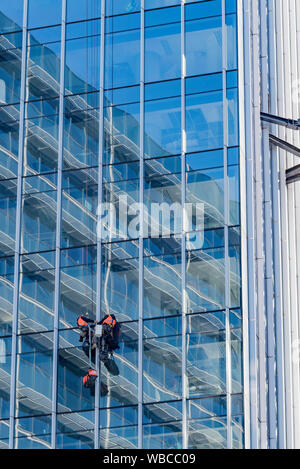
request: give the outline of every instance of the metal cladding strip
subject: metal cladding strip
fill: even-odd
[[[256,264],[256,304],[257,326],[258,368],[258,393],[259,399],[258,403],[259,421],[259,447],[264,449],[268,447],[267,410],[267,399],[265,385],[267,381],[266,366],[266,330],[265,326],[264,277],[265,262],[264,255],[264,237],[263,214],[263,171],[261,153],[261,132],[260,109],[261,104],[260,95],[260,58],[259,15],[258,0],[252,0],[252,39],[253,47],[252,51],[253,95],[252,103],[253,111],[254,162],[255,196],[255,238],[256,254],[255,258]]]
[[[295,215],[294,211],[295,203],[295,197],[294,184],[287,186],[287,201],[288,233],[289,279],[289,309],[291,325],[291,330],[289,347],[290,347],[293,393],[292,406],[293,404],[293,448],[299,444],[300,434],[299,395],[300,391],[299,372],[299,357],[297,353],[293,355],[293,348],[298,342],[298,314],[296,284],[296,267],[295,252],[296,248],[295,241]],[[292,72],[293,62],[296,58],[291,56],[291,48],[290,46],[293,36],[294,23],[291,17],[291,9],[292,1],[288,0],[288,2],[283,2],[283,20],[285,33],[283,38],[284,56],[285,88],[285,115],[292,115],[293,111],[292,100],[292,82],[291,78]],[[294,166],[294,157],[288,153],[287,158],[287,167]],[[292,130],[286,129],[286,140],[291,141],[293,134]]]
[[[229,450],[232,446],[232,423],[231,400],[232,386],[231,363],[231,344],[230,321],[230,270],[229,247],[229,190],[228,167],[228,112],[227,89],[227,81],[226,77],[227,69],[227,37],[226,14],[226,4],[225,0],[222,0],[222,73],[223,95],[222,99],[223,103],[223,154],[224,176],[224,257],[225,301],[225,319],[226,349],[226,389],[227,411],[227,447]]]
[[[102,248],[101,235],[102,231],[101,218],[101,210],[103,189],[103,163],[104,141],[104,78],[105,56],[105,18],[106,0],[102,0],[101,5],[101,25],[100,62],[100,75],[99,86],[100,90],[99,97],[100,101],[99,106],[99,142],[98,165],[98,179],[97,224],[97,261],[96,284],[96,320],[99,321],[101,317],[102,287],[101,289],[102,267]],[[95,365],[98,373],[98,378],[96,382],[95,393],[95,411],[94,444],[94,449],[99,449],[100,445],[100,395],[101,373],[101,363],[99,359],[99,355],[97,352]]]
[[[144,250],[143,246],[144,242],[144,163],[144,91],[145,71],[144,73],[145,63],[144,57],[145,49],[145,11],[144,0],[141,0],[141,13],[140,49],[140,168],[139,193],[140,211],[139,215],[140,219],[139,248],[139,308],[138,331],[138,447],[139,449],[143,448],[143,332],[144,284],[144,271],[143,267],[144,263]]]
[[[267,396],[267,408],[268,448],[273,449],[277,448],[276,435],[277,424],[276,399],[276,380],[275,373],[276,369],[275,360],[275,323],[273,301],[273,269],[272,232],[271,169],[269,135],[269,124],[262,124],[262,131],[263,184],[263,206],[264,228],[264,246],[265,266],[264,275],[265,297],[267,349],[267,362],[266,366],[268,391]],[[261,70],[261,98],[262,96],[261,109],[268,113],[269,99],[268,60],[268,35],[267,0],[261,0],[260,5],[260,34],[261,54],[260,58]]]
[[[237,29],[238,51],[238,85],[239,117],[240,155],[239,161],[240,163],[240,198],[241,252],[241,270],[242,286],[241,293],[242,297],[241,304],[242,302],[243,355],[243,385],[244,407],[244,444],[246,449],[250,449],[250,406],[249,373],[249,333],[248,310],[248,291],[247,284],[248,280],[247,253],[247,245],[246,190],[246,184],[245,127],[244,74],[244,41],[243,6],[242,1],[237,1]]]
[[[279,173],[280,205],[281,256],[282,274],[282,313],[284,340],[283,339],[284,349],[285,389],[285,404],[286,426],[286,446],[288,449],[293,448],[293,419],[292,398],[293,392],[292,381],[291,358],[290,333],[291,329],[290,318],[289,291],[289,278],[288,271],[289,267],[288,248],[288,229],[287,206],[287,193],[285,171],[286,171],[285,152],[280,149],[278,153]],[[277,103],[279,115],[285,115],[284,62],[283,33],[283,29],[282,0],[275,0],[275,8],[277,61],[276,65],[277,79]],[[285,129],[279,126],[278,135],[281,139],[285,139]]]
[[[288,185],[289,234],[289,246],[290,268],[290,297],[292,332],[291,340],[292,350],[292,363],[294,392],[293,399],[294,425],[294,448],[300,448],[300,403],[299,399],[300,391],[299,356],[297,350],[299,343],[299,308],[297,292],[297,263],[296,226],[295,222],[296,218],[296,212],[295,208],[296,204],[296,185]],[[289,0],[288,10],[289,24],[289,36],[285,42],[286,48],[286,52],[289,56],[289,71],[288,80],[286,84],[286,94],[287,112],[290,112],[293,118],[299,117],[298,112],[298,106],[292,95],[293,82],[297,79],[297,55],[296,47],[291,47],[291,44],[296,44],[296,17],[295,0]],[[292,137],[294,145],[299,146],[299,133],[288,130]],[[291,167],[300,162],[292,154],[289,158]]]
[[[276,376],[277,414],[277,448],[284,449],[286,445],[285,418],[285,393],[284,387],[285,380],[283,334],[282,305],[282,288],[281,269],[282,269],[280,252],[281,248],[280,243],[280,215],[279,192],[278,169],[278,151],[270,148],[271,168],[272,208],[273,269],[274,281],[274,298],[275,320]],[[275,7],[274,0],[268,0],[268,47],[269,69],[268,80],[269,78],[270,104],[270,112],[277,116],[277,87],[276,64],[276,36]],[[277,126],[272,124],[271,131],[277,133]]]
[[[293,88],[293,99],[295,100],[295,104],[297,104],[297,113],[298,119],[300,116],[300,2],[295,0],[295,7],[296,29],[296,42],[295,44],[297,48],[297,77],[292,84]],[[300,185],[299,183],[295,185],[295,214],[296,236],[296,251],[297,273],[297,291],[298,307],[300,310]],[[299,337],[300,335],[300,323],[299,325]],[[300,147],[300,142],[298,142],[298,147]]]
[[[51,433],[51,446],[54,450],[56,446],[57,406],[58,374],[58,361],[59,339],[59,316],[60,294],[60,259],[61,237],[62,209],[62,178],[63,156],[63,136],[64,114],[64,80],[65,58],[65,42],[66,20],[66,0],[62,0],[62,14],[61,37],[61,51],[60,74],[59,107],[59,126],[58,141],[57,196],[56,240],[55,267],[55,281],[54,304],[54,321],[53,344],[53,365],[52,388],[52,414],[51,418],[52,422]]]
[[[15,425],[16,395],[16,375],[17,369],[16,365],[17,355],[18,312],[19,302],[19,279],[20,261],[21,239],[22,202],[22,182],[23,170],[24,148],[24,127],[25,105],[25,92],[26,70],[27,33],[28,7],[28,0],[24,0],[23,7],[23,20],[22,43],[21,83],[20,86],[20,110],[19,131],[18,154],[18,170],[17,189],[16,212],[15,252],[14,267],[13,313],[12,332],[11,367],[10,402],[9,444],[9,448],[14,449]]]
[[[185,0],[181,0],[181,5],[181,130],[182,134],[181,143],[181,195],[182,213],[181,254],[182,298],[182,433],[183,437],[182,446],[185,450],[188,446],[187,397],[187,391],[188,387],[186,367],[187,359],[187,304],[186,281],[186,230],[184,225],[185,215],[184,209],[185,205],[186,193],[186,145],[185,92],[186,63],[185,46]]]
[[[247,229],[247,262],[248,272],[247,281],[248,291],[248,317],[249,357],[249,394],[250,420],[249,424],[250,434],[250,446],[253,450],[258,448],[258,398],[257,391],[258,387],[257,378],[257,369],[258,363],[256,333],[257,322],[256,318],[255,287],[255,223],[254,219],[255,215],[254,196],[254,170],[253,147],[253,117],[252,107],[253,85],[252,63],[251,60],[252,55],[251,38],[251,0],[244,0],[243,20],[244,26],[243,30],[244,36],[244,92],[245,114],[245,147],[246,191],[247,209],[246,213]]]

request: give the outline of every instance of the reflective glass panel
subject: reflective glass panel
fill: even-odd
[[[52,387],[53,337],[53,333],[45,333],[41,334],[29,334],[18,336],[17,359],[17,399],[16,412],[18,417],[32,416],[37,415],[50,414],[52,407]]]

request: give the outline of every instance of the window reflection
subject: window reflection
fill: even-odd
[[[0,385],[0,419],[8,419],[10,415],[10,386],[11,364],[11,337],[2,337],[0,340],[0,372],[1,376]],[[4,432],[5,427],[5,423],[2,428]]]
[[[110,20],[107,24],[105,42],[105,88],[116,88],[138,84],[140,80],[139,74],[140,36],[139,25],[139,14],[134,15],[128,15],[125,19],[121,18],[116,20]],[[122,24],[118,24],[122,19]]]
[[[83,314],[88,314],[91,319],[95,319],[96,303],[96,250],[94,246],[88,246],[86,247],[62,251],[62,256],[68,257],[68,264],[61,266],[60,277],[60,323],[63,328],[76,326],[76,322],[78,317]]]
[[[1,178],[9,179],[17,176],[18,160],[18,150],[19,128],[19,104],[14,106],[0,106],[0,174]]]
[[[100,20],[93,20],[86,22],[80,23],[73,25],[67,25],[66,34],[67,34],[66,49],[65,90],[66,94],[75,94],[98,90],[99,89],[100,69]]]
[[[18,321],[19,319],[19,333],[34,332],[53,329],[54,307],[54,298],[55,276],[54,262],[55,256],[54,252],[48,253],[39,253],[21,256],[19,296],[20,294]]]
[[[155,23],[156,21],[159,25],[154,25],[145,29],[145,80],[148,82],[152,82],[160,80],[168,80],[168,79],[180,77],[181,71],[181,57],[178,52],[181,46],[180,39],[181,24],[180,23],[180,8],[176,9],[176,14],[170,17],[171,12],[166,10],[168,17],[166,22],[172,22],[172,24],[162,25],[163,19],[160,11],[159,19],[150,22]],[[147,20],[149,16],[146,15],[145,19],[147,27]],[[177,23],[173,23],[173,21],[177,21]]]
[[[18,337],[17,358],[17,389],[16,412],[18,417],[32,416],[36,415],[49,414],[52,408],[52,389],[53,333],[45,333],[43,334],[33,334],[23,335]]]
[[[200,396],[224,394],[226,391],[226,352],[225,347],[226,343],[225,328],[225,312],[204,314],[188,316],[187,353],[187,372],[189,395],[196,397]]]
[[[20,101],[20,89],[21,73],[20,66],[22,42],[22,32],[16,32],[3,35],[0,36],[0,56],[1,60],[0,65],[0,105],[15,103]],[[0,13],[0,25],[1,23],[1,11]]]
[[[75,413],[58,414],[56,443],[58,449],[93,449],[94,445],[94,412],[79,412]]]
[[[14,256],[9,257],[0,257],[0,336],[11,335],[12,331],[13,300],[14,273]]]
[[[103,244],[103,254],[102,263],[103,267],[102,274],[102,315],[113,313],[117,316],[118,321],[126,321],[138,318],[138,244],[136,240],[131,242],[127,242],[107,244]]]
[[[15,428],[15,449],[51,449],[51,415],[46,416],[42,416],[16,419]]]
[[[149,255],[150,253],[145,252],[144,263],[144,318],[172,315],[181,313],[181,253],[177,251],[181,241],[171,237],[171,242],[168,246],[168,241],[161,238],[159,238],[157,244],[161,243],[164,249],[161,255]]]

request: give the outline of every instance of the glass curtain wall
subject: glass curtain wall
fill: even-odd
[[[1,448],[34,448],[159,449],[243,447],[242,312],[241,308],[238,98],[236,0],[13,0],[0,8],[0,443]],[[119,349],[113,354],[119,373],[114,376],[102,365],[96,388],[84,389],[82,381],[90,362],[83,351],[76,320],[81,313],[98,320],[106,314],[115,314],[121,325]],[[113,226],[98,214],[103,204],[109,204],[115,217]],[[191,209],[187,223],[183,204]],[[170,208],[166,219],[162,208]]]

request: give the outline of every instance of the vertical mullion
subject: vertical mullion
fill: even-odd
[[[9,445],[10,450],[14,447],[15,425],[16,382],[16,369],[17,347],[18,317],[19,295],[19,278],[21,235],[22,203],[22,186],[24,147],[24,126],[25,104],[25,86],[26,74],[27,40],[28,1],[24,0],[23,9],[22,53],[21,62],[21,77],[20,104],[19,127],[18,156],[18,168],[16,214],[15,256],[14,263],[14,282],[13,305],[12,338],[11,361],[10,403]]]
[[[227,90],[226,69],[227,71],[227,42],[226,19],[226,5],[225,0],[222,0],[222,70],[223,92],[223,144],[224,166],[224,247],[225,251],[224,258],[225,286],[225,311],[226,317],[225,321],[226,351],[226,385],[227,407],[227,448],[232,448],[231,416],[231,345],[230,322],[230,273],[229,250],[229,192],[228,169],[228,113]]]
[[[56,447],[56,435],[57,413],[57,390],[58,384],[57,380],[58,372],[59,329],[59,314],[60,292],[60,260],[61,238],[62,208],[62,178],[63,156],[63,131],[64,109],[64,86],[65,64],[65,48],[66,14],[66,0],[62,0],[61,44],[60,82],[59,99],[59,123],[58,146],[57,191],[57,212],[56,227],[55,282],[54,313],[53,358],[52,395],[52,416],[51,439],[51,446],[54,450]]]
[[[98,167],[98,199],[97,222],[97,262],[96,285],[96,319],[98,322],[101,318],[101,307],[102,291],[101,287],[102,269],[102,242],[101,235],[102,231],[101,220],[101,213],[103,185],[103,153],[104,131],[104,88],[105,44],[105,11],[106,5],[105,0],[102,0],[101,7],[101,34],[100,57],[100,96],[99,119],[99,144]],[[96,368],[98,372],[98,379],[96,383],[95,396],[95,417],[94,440],[94,448],[99,450],[100,444],[100,394],[101,372],[101,366],[98,352],[96,355]]]
[[[140,168],[139,173],[140,177],[139,184],[139,193],[140,211],[139,215],[140,219],[139,242],[139,309],[138,332],[138,447],[140,450],[143,446],[143,309],[144,303],[143,299],[144,289],[144,285],[143,252],[143,242],[144,234],[143,230],[144,226],[144,84],[145,78],[144,70],[145,62],[144,58],[145,48],[145,32],[144,9],[144,0],[141,0],[141,13],[140,48]]]
[[[182,445],[184,450],[188,447],[187,424],[187,393],[186,370],[186,328],[186,303],[187,305],[186,296],[186,244],[185,221],[186,176],[185,174],[186,152],[186,131],[185,108],[185,83],[186,69],[185,46],[185,0],[181,0],[181,5],[181,130],[182,134],[181,139],[181,193],[182,215],[181,256],[182,296]]]

